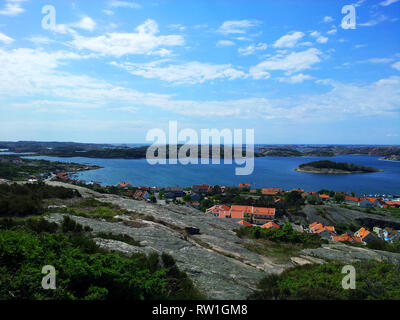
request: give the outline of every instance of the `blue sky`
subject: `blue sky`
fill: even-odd
[[[362,1],[260,1],[151,0],[143,1],[91,0],[79,1],[3,0],[0,4],[0,140],[23,140],[134,143],[144,142],[147,131],[154,128],[167,129],[169,120],[177,120],[180,128],[255,129],[255,143],[289,143],[400,144],[400,0]],[[341,28],[342,6],[350,4],[356,8],[356,29]],[[42,27],[42,7],[50,4],[56,9],[56,27],[51,30]]]

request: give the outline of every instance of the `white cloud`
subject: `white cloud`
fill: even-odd
[[[31,108],[39,112],[46,110],[65,112],[93,108],[128,108],[132,111],[150,108],[165,110],[176,114],[203,117],[222,117],[278,119],[298,121],[331,121],[335,119],[351,119],[355,117],[398,116],[398,101],[400,101],[400,77],[391,77],[368,84],[339,83],[331,81],[325,83],[331,87],[328,91],[316,94],[304,94],[272,99],[261,98],[251,98],[232,100],[181,100],[172,95],[143,92],[120,86],[113,85],[103,80],[83,75],[76,75],[62,71],[58,67],[72,60],[88,58],[79,54],[62,51],[52,53],[25,48],[10,50],[0,49],[0,64],[3,68],[0,74],[0,99],[4,108],[10,107]],[[278,68],[275,64],[272,69],[303,69],[309,67],[314,62],[299,56],[290,59],[288,55],[280,61],[273,61],[282,65]],[[230,67],[218,68],[212,73],[202,71],[203,65],[199,67],[199,72],[203,72],[202,79],[221,73],[226,79],[236,75],[238,70],[226,71]],[[171,72],[188,72],[182,79],[197,80],[191,73],[191,66],[183,65],[173,68]],[[18,98],[19,105],[5,104],[7,98]],[[308,75],[294,75],[292,81],[307,80]],[[93,123],[82,120],[81,126],[89,126]],[[300,65],[294,66],[294,61],[304,60]],[[44,121],[41,126],[52,125],[50,121]],[[22,125],[30,126],[29,120],[25,120]],[[0,129],[6,132],[3,125]],[[16,128],[15,124],[9,128]],[[318,56],[318,51],[313,53]]]
[[[323,36],[319,36],[316,40],[317,42],[323,44],[328,42],[328,38]]]
[[[273,46],[276,48],[283,48],[285,47],[290,48],[295,46],[300,39],[304,37],[304,33],[302,32],[296,31],[283,36],[275,42]]]
[[[89,31],[93,31],[95,29],[96,23],[90,17],[86,16],[84,16],[79,22],[71,24],[72,27],[81,29]]]
[[[130,8],[137,8],[135,9],[142,7],[139,4],[131,1],[126,1],[112,0],[107,4],[111,7],[115,7]]]
[[[2,33],[0,33],[0,42],[5,42],[3,43],[9,44],[13,42],[15,40]]]
[[[387,20],[388,20],[388,17],[382,14],[379,15],[372,19],[367,22],[363,23],[357,23],[358,26],[365,26],[369,27],[370,26],[374,26],[378,24]]]
[[[379,3],[381,6],[388,6],[399,1],[400,0],[386,0]]]
[[[148,19],[144,24],[140,25],[136,29],[137,33],[109,33],[96,37],[84,37],[76,35],[74,40],[70,42],[74,47],[80,50],[88,50],[99,53],[103,55],[109,55],[117,57],[130,54],[160,55],[161,56],[169,55],[171,52],[162,46],[182,46],[184,43],[184,38],[180,35],[176,35],[158,36],[157,33],[159,32],[157,23],[154,20]]]
[[[244,48],[239,48],[238,51],[240,55],[250,55],[254,54],[258,51],[263,51],[267,49],[267,44],[263,43],[259,43],[256,45],[250,45]]]
[[[283,78],[281,78],[277,79],[281,82],[286,82],[295,84],[296,83],[302,83],[306,80],[310,80],[314,78],[309,75],[307,75],[300,73],[289,77]]]
[[[114,11],[106,9],[104,9],[103,11],[106,15],[110,15],[108,16],[114,15]]]
[[[327,31],[328,32],[326,33],[331,35],[332,34],[336,34],[337,30],[336,28],[332,28],[331,30]]]
[[[0,15],[12,16],[16,16],[25,11],[25,9],[21,7],[22,3],[23,2],[27,0],[5,0],[5,4],[4,8],[0,10]]]
[[[122,68],[134,75],[141,76],[150,79],[158,79],[176,84],[195,84],[218,79],[227,79],[232,80],[246,77],[246,74],[242,71],[234,69],[231,65],[227,64],[221,65],[196,62],[190,62],[178,65],[168,64],[167,59],[148,63],[120,63],[114,62],[111,64]]]
[[[255,79],[259,79],[263,78],[265,74],[269,75],[267,71],[274,70],[282,70],[287,72],[288,74],[301,71],[303,70],[310,69],[313,64],[320,62],[319,56],[322,54],[319,50],[314,48],[309,49],[304,51],[291,53],[283,57],[279,55],[268,59],[262,62],[255,66],[250,68],[250,73]]]
[[[399,71],[400,71],[400,61],[398,62],[397,62],[393,64],[392,65],[393,68]]]
[[[216,47],[220,47],[233,46],[235,45],[235,42],[228,40],[222,40],[218,41],[216,45],[218,46]]]
[[[330,16],[326,16],[323,18],[323,22],[328,23],[334,21],[334,19]]]
[[[245,34],[249,28],[251,28],[259,25],[261,21],[253,20],[239,20],[237,21],[225,21],[220,27],[217,31],[223,34]]]
[[[170,23],[169,28],[177,30],[182,31],[186,30],[186,27],[180,24],[171,24]]]

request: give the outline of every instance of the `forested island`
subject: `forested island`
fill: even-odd
[[[303,164],[299,165],[299,167],[295,169],[295,171],[302,172],[314,173],[323,174],[346,174],[361,173],[365,173],[378,172],[382,170],[376,168],[363,166],[358,165],[349,163],[336,162],[326,160],[322,161],[316,161]]]

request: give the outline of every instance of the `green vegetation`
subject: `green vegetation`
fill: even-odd
[[[368,242],[366,246],[370,249],[385,251],[397,253],[400,253],[400,242],[398,241],[396,241],[392,243],[382,240],[377,240],[369,242]]]
[[[27,159],[14,155],[7,155],[5,156],[1,156],[0,167],[0,178],[19,181],[20,180],[26,180],[30,175],[34,175],[38,177],[42,175],[46,177],[52,172],[59,171],[72,171],[72,172],[80,170],[96,169],[100,168],[99,166],[85,165],[74,163],[66,163],[49,161],[45,160]]]
[[[266,229],[258,227],[243,227],[239,229],[235,230],[236,234],[240,237],[247,237],[255,239],[262,239],[269,240],[275,242],[292,243],[296,244],[301,244],[308,247],[317,247],[326,242],[327,241],[314,234],[302,233],[297,231],[293,229],[290,223],[286,223],[282,228],[276,229]]]
[[[136,240],[128,235],[124,234],[114,234],[110,232],[109,233],[101,232],[99,233],[98,233],[94,236],[96,237],[104,239],[108,239],[120,241],[134,246],[141,246],[139,241]]]
[[[74,203],[69,203],[67,208],[60,208],[48,209],[51,211],[55,211],[59,213],[64,213],[72,215],[95,219],[103,219],[109,221],[115,221],[115,216],[119,214],[130,214],[129,212],[121,208],[114,204],[100,201],[92,198],[90,199],[85,199],[79,200]]]
[[[59,187],[54,187],[46,185],[42,182],[37,184],[26,184],[22,185],[16,184],[9,185],[5,184],[0,184],[0,216],[20,217],[35,215],[39,215],[43,213],[43,200],[53,198],[68,199],[76,197],[80,197],[80,193],[75,190]]]
[[[343,264],[337,263],[333,263],[318,265],[306,265],[287,270],[279,275],[270,275],[262,279],[259,284],[259,290],[251,295],[249,299],[265,300],[270,299],[291,299],[312,300],[316,299],[320,300],[337,299],[380,299],[384,300],[391,299],[396,300],[400,299],[400,268],[399,266],[381,262],[370,261],[370,262],[357,263],[353,264],[356,269],[356,289],[343,290],[342,285],[342,280],[345,275],[341,273]]]
[[[352,173],[353,172],[376,172],[381,170],[375,168],[362,166],[354,164],[348,163],[335,162],[327,160],[323,160],[319,161],[311,162],[299,165],[299,169],[301,169],[307,171],[311,169],[324,170],[324,169],[329,170],[334,170],[348,172]]]
[[[195,287],[187,275],[178,269],[173,258],[166,254],[162,254],[160,258],[156,253],[147,256],[143,254],[135,254],[129,258],[107,252],[101,249],[89,238],[84,233],[85,228],[68,220],[64,220],[60,229],[55,223],[50,223],[43,219],[7,219],[0,219],[0,300],[19,299],[25,299],[44,300],[48,299],[77,300],[97,300],[110,299],[114,300],[147,299],[200,299],[205,297]],[[41,284],[43,275],[41,271],[44,265],[51,265],[55,267],[57,278],[57,290],[43,290]]]

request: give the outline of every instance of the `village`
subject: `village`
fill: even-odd
[[[285,190],[275,187],[256,189],[252,188],[250,183],[241,183],[237,186],[213,186],[206,184],[195,185],[186,188],[175,186],[162,188],[142,186],[136,188],[127,182],[121,182],[112,187],[113,191],[140,201],[147,201],[164,205],[171,203],[178,205],[183,205],[201,210],[206,214],[219,219],[229,219],[245,227],[259,227],[263,229],[280,229],[287,221],[282,213],[291,205],[297,207],[301,204],[338,204],[358,210],[362,209],[368,212],[372,209],[400,209],[400,201],[389,196],[390,200],[380,197],[358,196],[344,192],[335,192],[327,190],[322,190],[318,192],[306,192],[302,189]],[[307,225],[292,222],[292,227],[299,232],[316,234],[330,242],[345,242],[359,244],[365,244],[377,240],[383,240],[390,243],[400,241],[400,230],[387,226],[383,228],[376,226],[369,229],[363,226],[353,232],[340,233],[333,225],[325,225],[319,221],[315,221]],[[66,171],[55,174],[54,179],[77,184],[81,182],[70,179]],[[99,189],[106,188],[94,183],[89,183],[89,186]],[[231,204],[240,202],[244,204]]]

